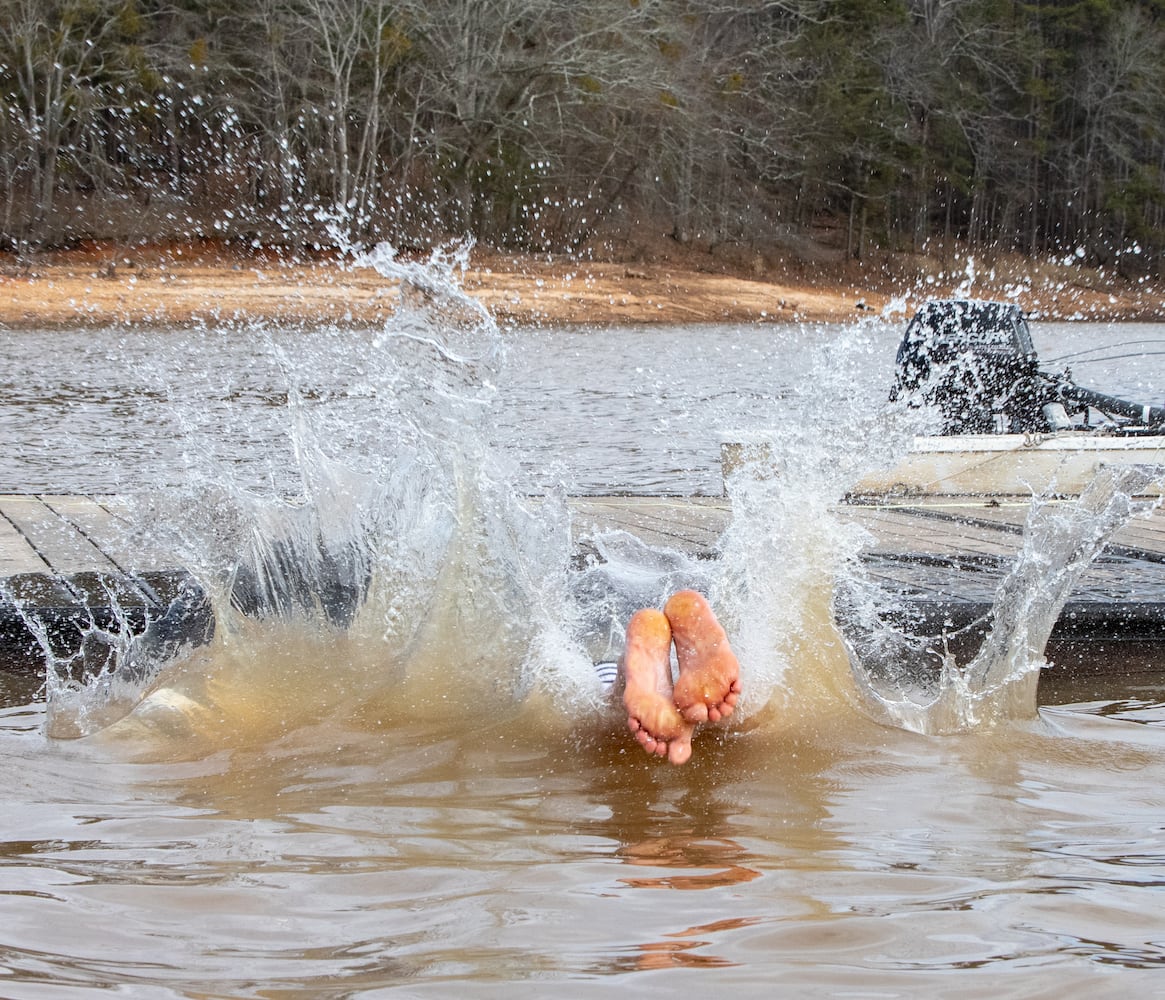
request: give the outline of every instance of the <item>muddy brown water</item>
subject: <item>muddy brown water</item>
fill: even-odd
[[[929,738],[875,726],[847,709],[804,716],[793,706],[735,735],[700,738],[692,764],[678,769],[649,760],[617,725],[553,718],[533,709],[502,719],[393,725],[390,732],[328,720],[183,758],[100,740],[49,742],[31,692],[9,690],[0,721],[0,758],[7,803],[1,861],[3,996],[277,997],[674,995],[713,988],[734,995],[861,996],[1115,996],[1158,987],[1165,958],[1165,707],[1160,684],[1148,682],[1111,697],[959,737]]]

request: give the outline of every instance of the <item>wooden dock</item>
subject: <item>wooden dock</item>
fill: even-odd
[[[191,576],[169,555],[134,543],[123,502],[110,497],[41,495],[0,495],[0,671],[43,671],[45,660],[41,643],[46,641],[56,657],[77,658],[76,669],[99,667],[120,634],[147,635],[153,643],[168,646],[206,642],[213,633],[213,617],[205,594]]]
[[[151,642],[176,646],[207,641],[215,628],[208,600],[188,573],[167,553],[149,550],[131,540],[125,505],[116,498],[89,496],[0,495],[0,671],[43,671],[44,657],[35,635],[39,630],[57,655],[71,656],[104,636],[144,632]],[[998,584],[1018,549],[1029,504],[1025,499],[938,496],[839,504],[837,518],[862,525],[873,539],[862,555],[868,577],[886,593],[886,605],[907,609],[913,626],[927,634],[969,623],[989,610]],[[1120,530],[1071,595],[1054,632],[1054,643],[1133,644],[1165,652],[1165,511],[1158,509],[1149,517],[1135,519]],[[588,497],[571,500],[579,544],[585,551],[587,534],[621,528],[648,543],[711,558],[731,513],[723,498]]]

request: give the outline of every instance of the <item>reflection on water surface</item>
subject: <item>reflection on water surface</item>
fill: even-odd
[[[1161,698],[1153,706],[1111,704],[1062,713],[1053,727],[1036,722],[960,737],[928,738],[873,726],[856,718],[789,720],[701,746],[690,768],[655,766],[617,734],[585,725],[565,731],[530,712],[494,725],[404,724],[381,734],[321,725],[184,763],[133,763],[91,741],[47,745],[32,708],[6,709],[0,734],[11,807],[0,875],[11,918],[4,929],[6,996],[36,996],[38,981],[95,989],[99,983],[151,996],[374,996],[397,988],[424,995],[541,994],[552,982],[576,995],[599,995],[613,979],[634,995],[690,989],[692,972],[715,970],[719,987],[752,989],[775,982],[828,995],[872,988],[884,993],[963,992],[1036,984],[1064,990],[1106,968],[1125,971],[1111,986],[1124,989],[1165,962],[1165,922],[1156,898],[1165,879],[1164,788]],[[1099,737],[1086,720],[1103,716],[1115,729]]]

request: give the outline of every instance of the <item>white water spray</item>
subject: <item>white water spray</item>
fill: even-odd
[[[293,342],[269,343],[287,380],[287,433],[291,438],[296,488],[264,492],[240,485],[214,460],[191,470],[188,486],[143,499],[137,512],[211,595],[217,628],[212,649],[178,663],[159,659],[128,675],[121,656],[80,680],[54,668],[49,675],[50,732],[77,736],[105,726],[138,698],[143,700],[123,728],[173,732],[178,715],[197,728],[262,735],[264,713],[282,730],[327,713],[384,724],[397,716],[486,720],[511,711],[534,689],[555,699],[595,700],[600,686],[580,641],[562,627],[572,619],[568,569],[572,554],[569,519],[560,496],[529,500],[514,487],[513,458],[492,444],[496,384],[504,375],[505,345],[492,317],[454,281],[461,255],[437,255],[426,264],[403,262],[383,247],[365,260],[402,289],[403,304],[383,330],[364,333],[337,329],[309,354]],[[355,393],[324,393],[315,388],[317,371],[341,366],[356,367]],[[108,693],[113,678],[131,689],[113,704]],[[211,455],[213,450],[192,439],[187,455]],[[256,711],[265,690],[270,710]]]
[[[967,732],[1007,720],[1034,717],[1036,688],[1048,639],[1069,594],[1112,535],[1132,516],[1150,511],[1159,501],[1134,499],[1163,480],[1160,467],[1102,467],[1089,487],[1072,503],[1055,503],[1035,497],[1026,523],[1022,547],[999,586],[988,615],[962,630],[966,635],[915,636],[892,624],[892,609],[870,603],[871,594],[857,572],[839,586],[837,604],[864,708],[879,721],[927,734]],[[970,639],[971,654],[966,654],[963,639]]]

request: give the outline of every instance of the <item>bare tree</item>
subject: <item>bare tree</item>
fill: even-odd
[[[1165,31],[1138,8],[1125,8],[1117,14],[1093,57],[1085,63],[1075,98],[1080,110],[1081,126],[1068,163],[1068,181],[1074,203],[1078,204],[1079,232],[1095,252],[1102,252],[1102,245],[1111,234],[1104,233],[1107,200],[1159,159],[1164,135],[1161,122],[1165,121]]]
[[[104,148],[100,139],[85,134],[87,130],[101,127],[97,119],[126,75],[118,60],[119,34],[127,27],[114,0],[1,0],[0,18],[7,29],[0,33],[0,67],[8,84],[3,116],[6,189],[5,231],[22,230],[22,239],[35,242],[53,239],[54,213],[62,170],[66,165],[76,173],[86,174],[85,147]],[[15,200],[23,200],[22,222],[17,226]]]
[[[319,132],[323,140],[321,149],[331,177],[331,207],[345,227],[356,233],[368,223],[378,193],[377,184],[383,140],[383,113],[391,74],[407,44],[394,25],[397,4],[384,0],[301,0],[296,10],[310,33],[314,72],[309,75]]]

